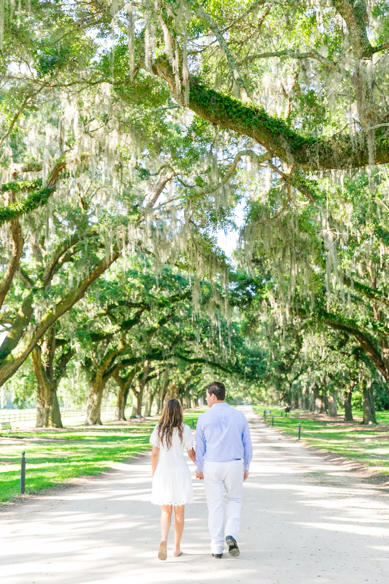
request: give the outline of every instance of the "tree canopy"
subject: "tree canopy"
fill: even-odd
[[[303,387],[320,386],[324,392],[366,380],[386,386],[389,381],[387,290],[389,121],[388,96],[389,14],[385,3],[347,0],[320,1],[168,0],[123,2],[99,0],[66,3],[32,0],[28,3],[5,2],[1,23],[0,151],[2,205],[0,209],[2,338],[0,349],[0,383],[6,383],[33,354],[34,370],[54,388],[55,353],[63,373],[72,359],[69,319],[76,319],[72,333],[83,339],[88,375],[139,393],[148,382],[163,392],[173,363],[185,370],[176,386],[188,387],[204,365],[252,382],[273,384],[282,400],[303,399]],[[145,289],[144,278],[155,278],[153,290],[158,297],[169,286],[173,299],[186,294],[183,323],[208,309],[174,344],[177,315],[164,322],[175,305],[161,306],[157,297],[134,300],[131,295]],[[217,245],[216,231],[235,229],[234,210],[244,208],[244,223],[233,264]],[[92,294],[100,287],[117,297],[117,313],[110,311]],[[205,335],[216,321],[221,344],[236,353],[231,361]],[[165,347],[163,362],[153,373],[152,357],[160,344]],[[148,345],[139,341],[138,326],[155,331]],[[129,275],[138,261],[151,265],[134,279]],[[324,357],[314,376],[312,347]],[[192,349],[193,338],[202,338],[202,353]],[[119,364],[135,358],[140,346],[139,360],[120,369]],[[107,369],[96,377],[99,364],[108,361]],[[86,317],[96,319],[97,328],[89,328]],[[93,297],[87,315],[79,314]],[[98,410],[89,422],[99,421]]]

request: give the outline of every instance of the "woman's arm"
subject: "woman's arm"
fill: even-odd
[[[159,454],[159,448],[155,446],[153,446],[152,451],[152,476],[154,476],[155,471],[157,467],[158,460]]]
[[[194,449],[193,448],[187,451],[188,455],[194,464],[196,464],[196,454]]]

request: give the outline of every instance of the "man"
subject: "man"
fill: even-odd
[[[247,420],[243,413],[229,406],[225,401],[225,385],[220,382],[214,382],[206,387],[206,400],[210,409],[199,417],[196,432],[196,463],[197,467],[196,478],[204,480],[205,489],[208,511],[208,525],[211,537],[211,547],[212,557],[222,558],[225,538],[231,556],[239,556],[240,552],[237,541],[239,536],[243,483],[249,477],[249,467],[252,456],[252,447],[249,428]],[[226,520],[224,525],[224,510],[226,515]]]

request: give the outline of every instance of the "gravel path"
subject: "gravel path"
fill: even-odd
[[[146,455],[126,464],[119,464],[114,471],[86,481],[82,484],[31,499],[22,504],[9,507],[0,514],[0,584],[149,584],[190,582],[197,584],[301,584],[337,582],[341,584],[387,584],[389,577],[389,490],[375,487],[343,466],[328,462],[303,445],[263,425],[248,407],[242,407],[250,422],[254,444],[254,456],[249,480],[245,483],[239,558],[230,558],[227,553],[222,560],[215,560],[210,554],[206,517],[206,507],[202,483],[195,481],[195,503],[187,507],[186,526],[182,547],[184,555],[178,559],[172,556],[172,541],[169,546],[167,562],[157,560],[159,537],[159,508],[150,504],[150,456]]]

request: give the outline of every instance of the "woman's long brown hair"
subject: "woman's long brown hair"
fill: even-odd
[[[161,443],[164,443],[169,450],[172,444],[172,436],[174,428],[178,428],[179,437],[181,442],[183,441],[183,412],[181,404],[178,399],[169,399],[165,405],[158,425],[158,437]]]

